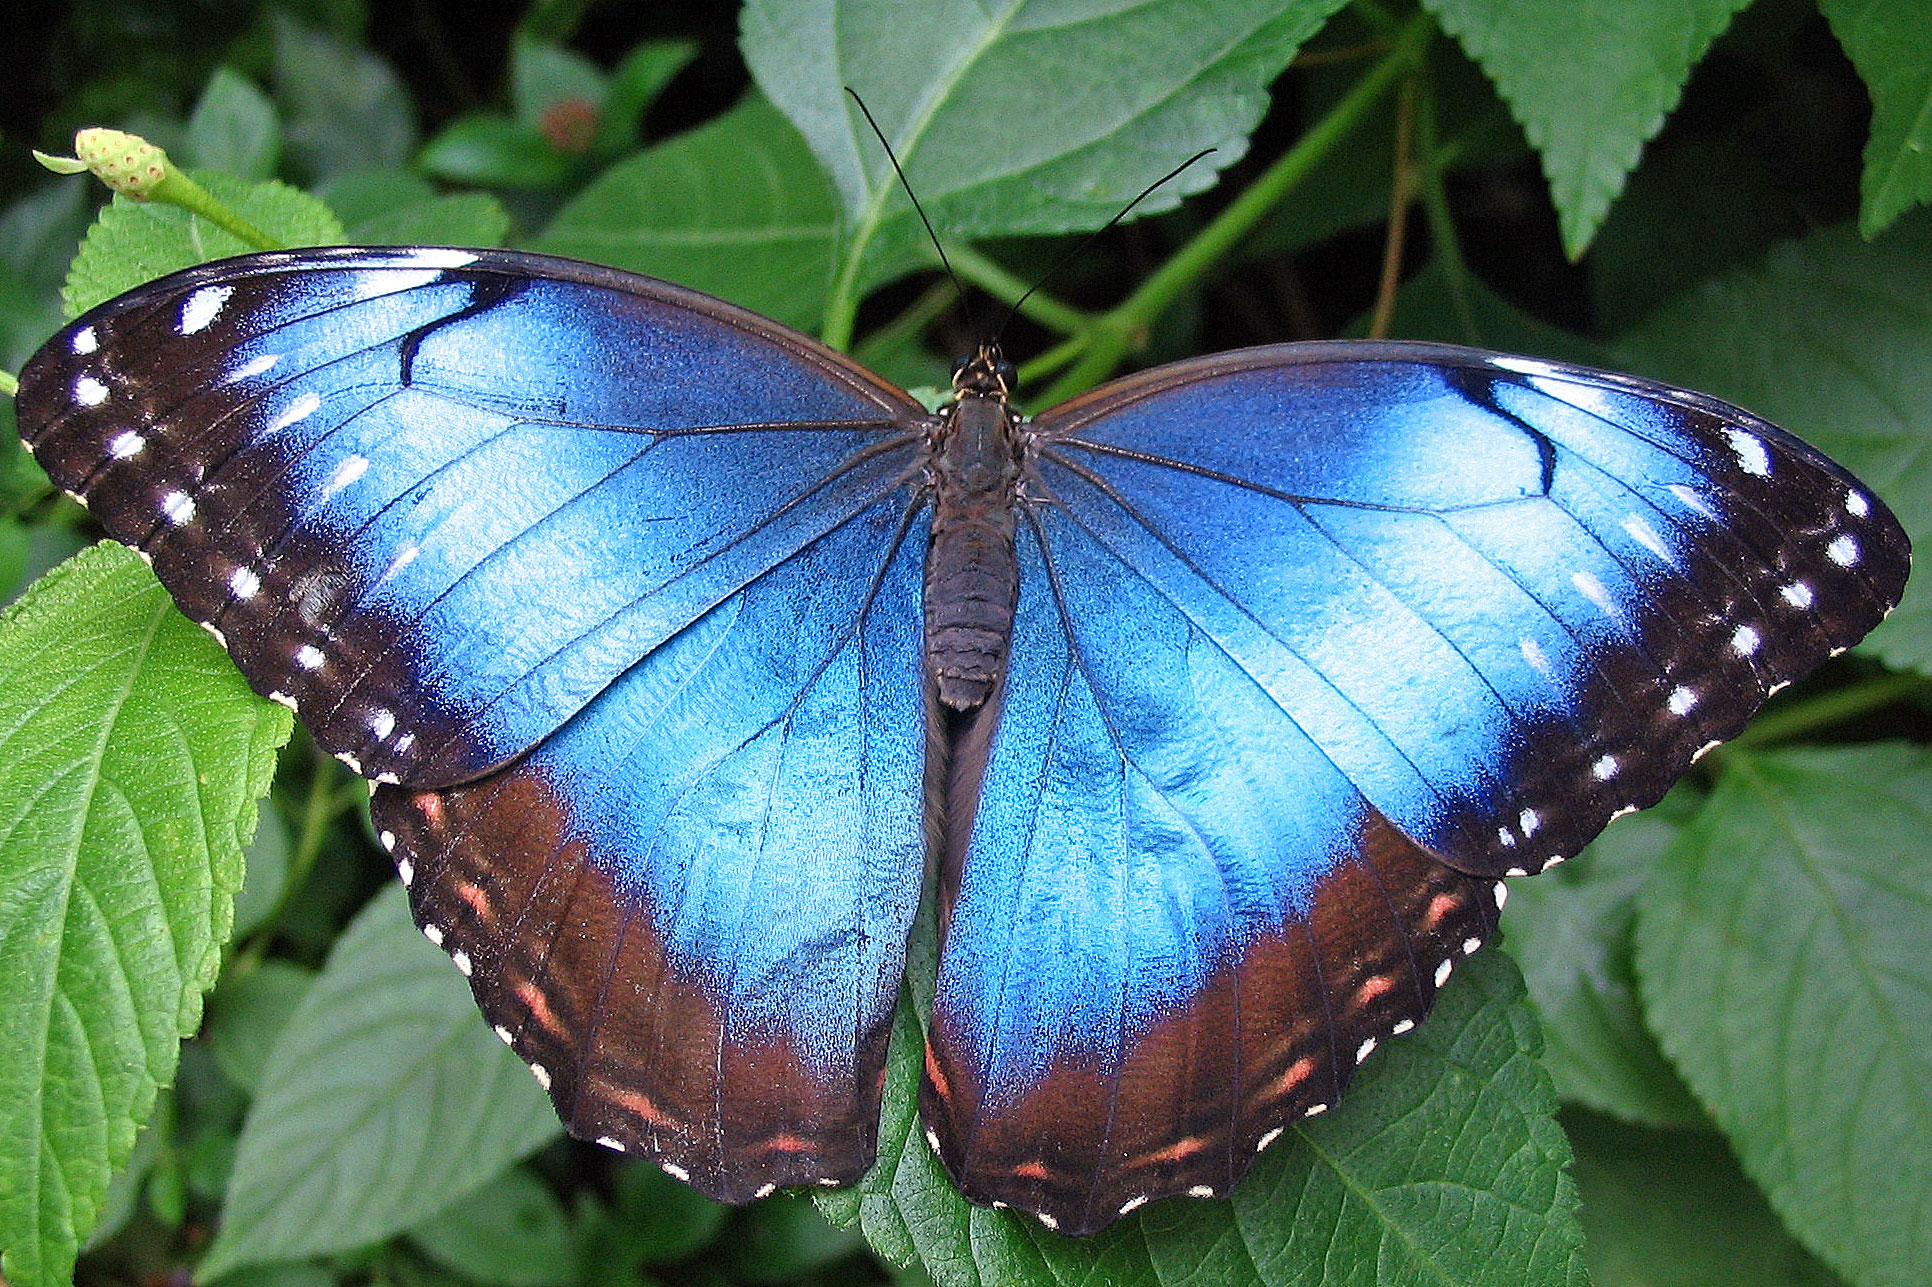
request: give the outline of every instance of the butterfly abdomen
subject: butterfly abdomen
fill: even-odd
[[[925,653],[928,672],[943,704],[959,711],[983,705],[1004,668],[1015,608],[1018,573],[1014,544],[1016,487],[1020,469],[1015,446],[1017,421],[1002,396],[966,391],[941,414],[944,427],[931,462],[935,488],[934,512],[925,583]]]

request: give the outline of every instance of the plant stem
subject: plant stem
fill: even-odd
[[[1297,185],[1353,131],[1383,94],[1416,66],[1434,26],[1427,12],[1416,14],[1395,33],[1387,54],[1350,89],[1338,104],[1229,205],[1119,305],[1093,322],[1090,349],[1048,391],[1044,400],[1050,404],[1077,394],[1110,375],[1130,346],[1165,309],[1229,252]]]
[[[285,250],[285,245],[254,226],[184,173],[171,167],[168,175],[148,199],[178,206],[230,233],[256,251]]]
[[[1407,238],[1407,226],[1417,187],[1414,129],[1418,91],[1417,77],[1413,75],[1404,80],[1399,95],[1390,200],[1391,206],[1376,301],[1367,331],[1368,338],[1379,340],[1387,337],[1399,286]]]
[[[957,293],[950,279],[937,280],[910,305],[884,325],[870,332],[859,346],[861,352],[870,347],[879,346],[889,347],[910,340],[935,322],[955,301]]]
[[[1462,337],[1466,342],[1481,343],[1483,339],[1469,295],[1470,277],[1449,204],[1444,178],[1456,150],[1442,145],[1439,135],[1433,84],[1425,65],[1418,73],[1419,89],[1415,120],[1421,205],[1429,232],[1432,258],[1447,282]]]
[[[949,253],[954,266],[963,278],[998,298],[1016,300],[1026,297],[1019,313],[1045,327],[1064,335],[1079,335],[1091,325],[1092,319],[1088,314],[1034,289],[1031,295],[1026,294],[1032,286],[971,246],[958,246],[950,249]]]

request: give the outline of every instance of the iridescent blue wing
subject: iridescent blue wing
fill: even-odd
[[[1703,748],[1737,733],[1765,696],[1864,635],[1899,598],[1910,557],[1898,524],[1856,480],[1789,435],[1733,406],[1646,382],[1437,345],[1310,345],[1230,353],[1122,381],[1040,417],[1012,662],[998,724],[986,720],[958,760],[948,816],[961,822],[946,864],[946,935],[930,1039],[925,1115],[961,1187],[1082,1232],[1167,1193],[1222,1193],[1290,1121],[1333,1103],[1354,1066],[1382,1039],[1420,1021],[1454,958],[1480,945],[1501,895],[1495,877],[1537,871],[1577,850],[1619,812],[1652,804]]]
[[[469,779],[537,743],[650,650],[732,592],[902,483],[923,409],[830,350],[756,315],[658,281],[563,260],[507,252],[346,248],[247,256],[178,273],[111,301],[66,327],[23,370],[18,403],[23,434],[55,482],[82,498],[110,534],[142,550],[184,611],[216,632],[256,689],[297,709],[319,743],[370,776],[430,787]]]
[[[755,315],[660,282],[561,260],[499,252],[345,249],[251,256],[176,274],[95,309],[59,334],[22,372],[22,431],[53,479],[83,499],[109,533],[142,549],[182,608],[217,634],[257,689],[296,708],[321,745],[383,782],[374,806],[422,926],[466,972],[488,1018],[546,1080],[572,1130],[656,1157],[715,1196],[743,1200],[773,1185],[855,1177],[871,1158],[885,1035],[922,868],[917,578],[923,541],[910,480],[926,416],[918,404],[820,345]]]
[[[920,823],[923,703],[918,658],[924,523],[900,496],[877,503],[719,605],[628,672],[525,759],[478,782],[434,793],[379,787],[372,815],[411,892],[418,924],[465,971],[488,1022],[533,1068],[573,1135],[651,1158],[716,1199],[743,1202],[782,1186],[853,1181],[874,1157],[887,1036],[924,865]]]

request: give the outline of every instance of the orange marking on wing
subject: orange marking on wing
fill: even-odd
[[[493,911],[487,896],[481,888],[472,882],[458,880],[454,884],[454,892],[463,901],[470,906],[480,922],[487,928],[493,928],[495,923]]]
[[[1051,1172],[1043,1163],[1035,1161],[1026,1163],[1014,1168],[1013,1173],[1016,1177],[1045,1181],[1051,1179]]]
[[[939,1067],[935,1053],[928,1042],[925,1052],[924,1067],[927,1078],[935,1091],[942,1100],[949,1100],[951,1093],[950,1085]]]
[[[1316,1067],[1316,1061],[1311,1057],[1305,1056],[1291,1065],[1275,1082],[1270,1085],[1266,1093],[1267,1097],[1286,1096],[1301,1082],[1313,1073]]]
[[[1432,930],[1458,907],[1458,900],[1448,893],[1442,893],[1436,895],[1430,902],[1423,920],[1423,929]]]
[[[810,1152],[814,1146],[811,1141],[793,1134],[787,1133],[772,1137],[762,1146],[766,1152],[794,1153]]]
[[[1395,985],[1392,977],[1385,975],[1376,975],[1369,978],[1359,987],[1354,999],[1354,1004],[1359,1007],[1364,1007],[1375,999],[1392,990]]]
[[[1206,1145],[1206,1139],[1197,1136],[1184,1138],[1165,1148],[1143,1155],[1135,1160],[1135,1165],[1168,1163],[1181,1161],[1201,1151]]]
[[[628,1090],[610,1089],[605,1092],[611,1102],[633,1114],[643,1121],[651,1124],[666,1123],[670,1120],[661,1112],[647,1096],[639,1092]]]
[[[514,993],[526,1005],[532,1018],[548,1031],[562,1035],[563,1026],[539,989],[527,980],[517,980],[513,986]]]

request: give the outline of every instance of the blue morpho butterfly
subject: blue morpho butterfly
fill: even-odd
[[[426,934],[467,974],[486,1019],[531,1067],[575,1135],[644,1156],[724,1201],[858,1178],[873,1160],[888,1030],[928,851],[935,855],[943,943],[920,1102],[928,1136],[965,1194],[1085,1234],[1159,1196],[1224,1194],[1290,1123],[1334,1105],[1358,1063],[1421,1021],[1455,965],[1493,932],[1506,878],[1571,856],[1614,817],[1654,802],[1703,750],[1737,733],[1764,698],[1858,640],[1899,600],[1910,555],[1898,523],[1856,479],[1795,438],[1735,406],[1652,382],[1468,349],[1415,343],[1301,343],[1224,353],[1132,375],[1026,421],[1008,407],[1009,368],[989,349],[960,367],[952,404],[936,414],[839,354],[758,315],[659,281],[554,258],[496,251],[347,248],[251,255],[180,272],[92,310],[43,347],[20,377],[19,423],[41,464],[117,538],[141,549],[185,613],[208,627],[259,691],[298,712],[319,744],[377,783],[372,809]]]

